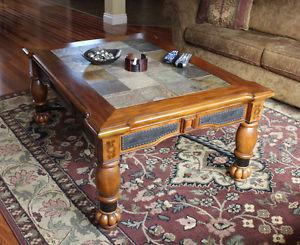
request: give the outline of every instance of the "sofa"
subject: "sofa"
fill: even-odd
[[[249,29],[243,30],[231,29],[217,26],[207,23],[198,24],[196,20],[200,0],[170,0],[166,2],[166,11],[172,20],[172,39],[177,49],[189,52],[202,58],[203,59],[247,80],[256,82],[272,89],[276,94],[274,98],[281,101],[300,108],[300,0],[254,0],[250,14]]]

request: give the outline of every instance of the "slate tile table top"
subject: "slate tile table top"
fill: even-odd
[[[118,41],[101,44],[98,48],[107,49],[117,48],[122,50],[122,56],[115,62],[109,65],[91,65],[81,54],[88,49],[85,45],[74,48],[70,47],[51,51],[64,62],[70,69],[74,70],[80,74],[90,86],[94,89],[112,105],[116,108],[122,108],[165,99],[197,92],[230,85],[229,83],[209,73],[194,65],[190,65],[184,69],[177,68],[168,64],[164,64],[161,60],[166,53],[166,51],[142,39],[132,40]],[[146,54],[149,61],[148,70],[144,72],[129,72],[124,69],[124,62],[125,58],[128,53],[133,53],[138,58],[142,52]]]
[[[47,125],[50,115],[47,105],[47,95],[48,87],[52,87],[62,99],[72,106],[77,112],[78,118],[82,120],[84,127],[92,136],[95,143],[95,148],[98,164],[96,174],[96,182],[100,207],[96,214],[96,218],[102,228],[109,229],[115,227],[121,219],[121,211],[118,207],[120,180],[119,158],[122,153],[156,144],[166,138],[206,127],[219,127],[235,123],[240,123],[236,136],[235,163],[229,167],[229,174],[237,181],[248,181],[251,171],[249,164],[257,138],[257,128],[265,99],[273,96],[273,92],[269,89],[250,81],[246,81],[225,71],[214,65],[210,64],[198,57],[192,57],[190,66],[182,69],[161,62],[162,57],[169,51],[174,49],[173,45],[157,38],[147,37],[142,34],[137,34],[132,36],[114,37],[107,39],[92,40],[70,43],[52,50],[24,50],[30,60],[31,92],[35,109],[34,119],[38,124]],[[87,50],[95,47],[111,49],[117,48],[122,50],[122,55],[116,62],[106,65],[92,65],[81,55]],[[127,53],[134,53],[138,58],[142,52],[148,56],[148,70],[144,72],[129,72],[124,69],[124,60]]]

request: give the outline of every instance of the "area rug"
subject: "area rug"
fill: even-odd
[[[21,244],[78,244],[85,245],[108,244],[180,244],[184,245],[203,244],[224,244],[228,245],[255,244],[300,244],[300,148],[299,144],[300,130],[300,122],[294,118],[299,117],[299,112],[288,110],[283,113],[278,111],[281,106],[273,102],[265,108],[259,129],[259,138],[252,163],[254,173],[249,180],[242,183],[235,182],[227,175],[227,168],[234,160],[233,154],[236,125],[214,130],[200,130],[191,134],[171,138],[160,143],[156,146],[139,150],[123,155],[121,162],[122,182],[120,206],[123,210],[123,219],[117,228],[111,231],[104,231],[95,225],[94,214],[97,206],[94,176],[95,161],[93,144],[88,141],[71,113],[65,110],[56,98],[50,99],[51,119],[48,126],[42,127],[35,124],[32,120],[33,109],[30,96],[27,92],[0,97],[0,209]]]

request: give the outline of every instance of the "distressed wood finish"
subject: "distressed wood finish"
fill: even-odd
[[[219,127],[239,122],[241,123],[236,136],[237,146],[235,153],[237,160],[230,170],[232,177],[239,181],[247,179],[250,175],[249,163],[256,140],[257,134],[257,127],[265,99],[273,95],[272,91],[253,82],[246,81],[196,57],[192,57],[191,63],[219,77],[228,82],[230,86],[205,91],[124,108],[116,109],[111,105],[94,90],[89,85],[83,78],[73,72],[52,53],[46,50],[36,50],[32,56],[29,55],[34,65],[38,69],[38,73],[50,78],[53,89],[76,108],[84,118],[85,125],[94,133],[98,162],[97,173],[96,177],[99,194],[100,208],[95,216],[102,228],[109,229],[115,227],[120,220],[121,214],[117,206],[120,182],[119,158],[122,153],[156,144],[160,141],[168,137],[196,129],[207,127]],[[136,38],[142,38],[157,45],[166,50],[173,50],[172,45],[165,41],[143,34],[138,34],[131,36],[87,41],[67,44],[63,47],[74,47],[86,44],[99,44],[113,40],[122,40]],[[142,136],[144,139],[134,139]]]

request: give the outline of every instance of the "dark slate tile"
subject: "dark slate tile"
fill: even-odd
[[[113,80],[115,81],[103,81],[91,83],[90,86],[91,86],[101,95],[107,95],[111,94],[118,93],[130,90],[130,89],[118,80]]]

